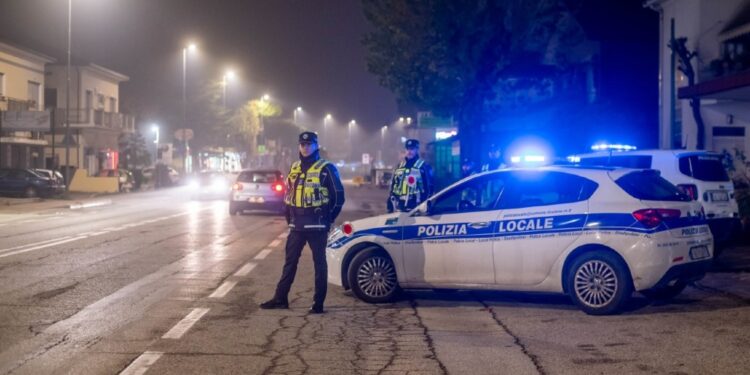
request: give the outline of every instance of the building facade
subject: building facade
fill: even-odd
[[[54,113],[53,132],[47,137],[50,144],[54,142],[55,148],[48,147],[48,155],[55,158],[60,166],[66,165],[87,170],[90,176],[96,176],[104,171],[117,169],[119,155],[118,148],[118,139],[121,134],[135,132],[134,117],[119,112],[119,84],[130,79],[125,75],[95,64],[71,66],[70,71],[70,88],[66,87],[67,65],[51,65],[47,67],[45,96],[47,105]],[[68,119],[70,128],[66,130],[65,111],[68,104],[70,108]],[[69,104],[67,95],[68,89],[70,93]]]
[[[734,153],[739,150],[747,155],[750,148],[747,134],[750,123],[750,0],[647,0],[644,5],[660,13],[660,60],[659,147],[665,149],[685,148],[690,149],[696,148],[698,139],[698,126],[690,104],[691,99],[700,101],[700,113],[705,125],[705,148],[713,151]],[[687,77],[678,69],[680,61],[669,46],[671,40],[686,37],[686,46],[689,51],[697,53],[691,62],[695,75],[695,83],[690,87]]]
[[[47,144],[44,135],[50,128],[50,114],[44,112],[45,64],[54,63],[54,59],[45,55],[9,44],[0,41],[0,167],[37,168],[44,168],[47,164],[44,151]]]

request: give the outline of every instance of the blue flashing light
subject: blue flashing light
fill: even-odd
[[[610,144],[602,143],[600,144],[595,144],[590,148],[594,151],[603,151],[607,150],[616,151],[632,151],[637,149],[637,147],[631,145],[617,144]]]
[[[516,163],[543,163],[546,161],[546,157],[542,155],[536,155],[528,154],[530,155],[516,156],[512,156],[511,158],[511,162],[515,164]]]
[[[572,155],[571,156],[567,156],[567,161],[573,163],[579,163],[581,159],[580,160],[580,156]]]

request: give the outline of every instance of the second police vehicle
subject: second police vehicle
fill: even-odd
[[[364,301],[375,303],[391,301],[401,288],[481,289],[566,293],[586,314],[616,313],[636,290],[651,298],[668,298],[680,293],[689,282],[703,277],[713,258],[713,240],[701,207],[653,170],[595,167],[554,167],[507,169],[482,173],[460,181],[443,190],[410,212],[393,213],[345,223],[330,235],[327,253],[330,282],[348,289]]]

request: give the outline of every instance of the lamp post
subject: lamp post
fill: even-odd
[[[381,146],[379,150],[378,151],[378,160],[383,163],[382,154],[384,147],[384,141],[385,135],[388,129],[388,125],[384,125],[381,129]]]
[[[158,158],[159,138],[159,129],[158,125],[154,124],[153,126],[152,124],[152,130],[155,134],[154,145],[155,143],[155,165]]]
[[[327,113],[323,120],[323,136],[326,137],[327,137],[327,123],[332,119],[332,115],[329,113]]]
[[[223,76],[222,81],[222,105],[225,109],[226,107],[226,94],[228,82],[235,79],[236,75],[233,70],[227,70]]]
[[[350,156],[351,158],[353,153],[354,147],[352,141],[352,129],[356,124],[356,122],[353,118],[348,124],[348,142],[350,149]]]
[[[295,126],[298,125],[298,113],[302,111],[302,107],[297,107],[293,112],[293,123]]]
[[[72,13],[72,0],[68,0],[67,37],[67,52],[66,75],[66,99],[65,122],[65,134],[64,138],[65,144],[65,176],[64,174],[66,189],[69,189],[71,180],[69,174],[70,176],[70,90],[71,52],[71,45]],[[55,135],[53,132],[53,138]]]
[[[182,122],[184,149],[183,167],[185,172],[188,172],[187,168],[188,164],[189,150],[189,145],[188,140],[185,136],[185,130],[187,127],[187,96],[186,92],[187,76],[187,54],[198,49],[194,43],[190,43],[188,46],[183,48],[182,52]],[[157,128],[157,140],[158,138],[158,126]]]

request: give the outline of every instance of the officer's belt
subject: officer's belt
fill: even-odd
[[[324,207],[307,207],[303,208],[297,207],[289,207],[290,211],[293,215],[297,216],[314,215],[318,215],[323,214]],[[317,212],[314,210],[318,210]]]

